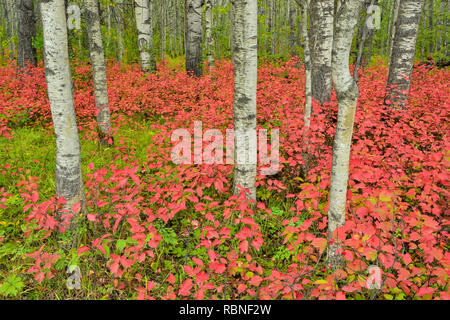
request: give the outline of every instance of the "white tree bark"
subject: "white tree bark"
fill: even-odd
[[[420,0],[401,0],[400,2],[394,39],[389,66],[389,73],[386,88],[386,96],[385,103],[392,106],[397,103],[401,108],[406,104],[410,86],[410,80],[415,56],[416,44],[420,18],[423,2]]]
[[[71,73],[69,63],[66,18],[64,0],[47,0],[40,2],[42,19],[44,44],[44,56],[46,80],[56,140],[56,192],[58,196],[68,200],[64,208],[71,211],[75,204],[84,202],[84,194],[81,170],[80,147],[73,98]]]
[[[330,193],[328,219],[328,228],[330,239],[333,243],[328,246],[327,255],[327,264],[333,268],[339,266],[342,262],[342,256],[335,251],[340,247],[336,240],[333,236],[333,232],[339,227],[344,225],[345,219],[346,195],[347,191],[350,153],[354,122],[355,113],[359,92],[358,85],[350,74],[349,65],[350,50],[356,25],[357,25],[358,17],[363,0],[347,0],[341,4],[340,8],[337,12],[333,43],[332,70],[333,83],[338,97],[338,115],[336,133],[334,138]]]
[[[152,72],[156,70],[156,64],[154,55],[153,38],[153,25],[152,21],[153,3],[154,0],[134,0],[135,8],[136,23],[138,34],[138,41],[140,56],[140,63],[141,67],[144,72]]]
[[[256,189],[255,185],[256,173],[256,100],[257,75],[257,0],[230,0],[234,10],[233,46],[234,48],[234,75],[235,73],[233,116],[234,120],[235,140],[235,162],[233,188],[234,194],[239,194],[240,190],[239,186],[249,190],[248,199],[256,199]]]
[[[84,11],[86,19],[87,31],[89,46],[89,50],[92,63],[95,100],[95,104],[97,111],[97,120],[99,139],[100,144],[108,145],[110,138],[112,141],[112,131],[110,119],[110,114],[108,98],[107,81],[103,44],[100,23],[98,0],[84,0]]]
[[[331,99],[331,83],[332,78],[331,73],[331,60],[333,40],[334,5],[334,0],[315,0],[310,2],[310,33],[309,37],[310,41],[311,60],[312,66],[312,95],[314,99],[318,100],[321,104]]]
[[[311,68],[310,45],[308,33],[308,8],[311,0],[303,0],[302,9],[302,27],[303,47],[304,55],[305,77],[305,105],[304,118],[305,126],[308,127],[310,126],[310,119],[312,111],[312,83]]]
[[[186,0],[186,17],[187,21],[186,40],[186,71],[189,73],[193,73],[194,76],[198,77],[202,76],[202,7],[202,0]]]
[[[212,9],[213,5],[212,4],[212,0],[205,0],[205,29],[206,39],[207,57],[208,65],[210,68],[214,66],[214,46],[215,48],[214,39],[212,33],[213,14]]]
[[[123,55],[124,49],[122,37],[122,10],[123,0],[116,0],[116,5],[113,10],[115,18],[117,31],[118,33],[118,59],[121,64],[123,60]]]

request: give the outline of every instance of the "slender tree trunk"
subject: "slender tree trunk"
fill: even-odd
[[[159,24],[160,26],[160,54],[161,60],[165,61],[166,47],[166,24],[167,6],[166,1],[161,1],[159,6],[160,18]]]
[[[123,63],[123,57],[124,49],[122,37],[122,12],[123,0],[116,0],[116,5],[113,10],[115,18],[116,25],[118,36],[118,59],[119,63]]]
[[[110,115],[108,99],[107,80],[103,44],[100,26],[99,7],[98,0],[84,0],[84,10],[86,21],[90,56],[92,63],[95,99],[95,103],[97,111],[97,120],[100,145],[101,144],[109,145],[112,141],[112,132],[110,120]]]
[[[424,61],[425,52],[426,42],[426,35],[425,37],[426,29],[426,6],[423,6],[422,9],[419,25],[420,35],[421,35],[420,47],[420,61]]]
[[[297,4],[301,7],[302,16],[301,17],[301,30],[303,42],[304,61],[305,75],[305,102],[304,119],[305,127],[310,127],[310,119],[312,111],[312,89],[311,70],[310,45],[308,31],[308,9],[310,5],[310,0],[296,0]]]
[[[397,103],[401,108],[406,104],[410,86],[410,79],[414,61],[417,37],[419,26],[420,16],[422,8],[422,0],[401,0],[399,10],[396,30],[394,38],[393,47],[390,63],[388,79],[386,89],[386,96],[385,103],[392,106]]]
[[[35,21],[34,9],[34,5],[33,0],[16,0],[16,6],[18,21],[18,35],[17,58],[17,64],[19,68],[23,70],[29,64],[36,66],[37,62],[36,57],[36,51],[33,45],[33,40],[36,34]]]
[[[140,56],[140,61],[141,69],[145,72],[152,72],[156,71],[156,63],[154,55],[153,36],[153,25],[152,21],[153,3],[154,0],[134,0],[134,4],[136,20],[136,24],[138,33],[138,41]]]
[[[198,77],[202,76],[202,7],[202,0],[187,0],[186,14],[187,20],[186,45],[186,71],[189,73],[193,73],[194,76]]]
[[[233,113],[235,142],[235,165],[234,172],[233,191],[236,195],[240,193],[239,186],[249,190],[248,199],[256,200],[256,189],[255,185],[257,161],[256,144],[256,105],[257,71],[257,0],[232,0],[231,2],[234,9],[234,33],[233,37],[234,55],[234,72],[235,76]]]
[[[206,40],[207,54],[207,58],[208,64],[210,68],[214,66],[214,39],[212,33],[213,14],[212,9],[212,0],[205,0],[205,26]]]
[[[42,19],[44,44],[44,56],[46,80],[56,140],[56,195],[66,199],[65,210],[61,212],[62,218],[67,214],[72,212],[74,205],[84,203],[84,195],[80,156],[80,147],[73,98],[71,73],[69,64],[66,16],[64,0],[48,0],[40,2]],[[76,229],[76,219],[72,216],[70,230]]]
[[[14,58],[15,47],[14,43],[12,39],[14,33],[12,29],[12,25],[11,21],[13,21],[10,16],[12,13],[9,9],[7,0],[4,0],[3,3],[4,12],[5,18],[6,30],[6,35],[8,40],[8,44],[9,56],[10,60],[13,60]]]
[[[364,21],[362,26],[361,27],[362,29],[362,33],[361,38],[358,45],[358,51],[357,58],[355,63],[354,72],[354,79],[357,83],[359,79],[358,72],[363,58],[365,45],[368,38],[372,39],[371,38],[373,31],[367,27],[367,23]],[[368,6],[363,5],[363,9],[366,9],[370,6],[378,3],[378,0],[371,0],[368,4]]]
[[[428,37],[428,54],[430,55],[433,53],[434,49],[434,44],[433,37],[434,33],[433,31],[434,27],[433,22],[433,7],[434,5],[433,0],[428,0],[428,28],[427,26],[429,36]]]
[[[333,147],[333,153],[328,220],[328,229],[331,244],[328,245],[327,256],[327,262],[330,267],[335,268],[339,266],[343,263],[342,255],[337,252],[339,245],[334,233],[337,228],[344,225],[345,219],[346,196],[348,183],[349,161],[355,114],[359,92],[358,86],[350,74],[349,65],[349,58],[353,36],[358,19],[358,17],[363,0],[347,0],[341,4],[341,8],[337,13],[333,44],[332,69],[333,82],[338,98],[338,115],[336,132]]]
[[[296,56],[297,54],[297,41],[298,43],[296,30],[297,24],[297,8],[295,4],[295,0],[289,0],[289,32],[290,30],[289,37],[289,51],[291,56]]]
[[[392,22],[391,32],[390,36],[389,55],[389,62],[390,64],[393,49],[394,35],[395,37],[396,27],[397,21],[400,3],[400,0],[395,0],[395,4],[393,13]]]
[[[439,26],[436,41],[436,52],[440,52],[441,51],[442,39],[444,34],[443,30],[445,30],[444,26],[447,22],[446,17],[446,13],[445,8],[446,0],[441,0],[440,5],[439,13],[439,17],[438,22],[439,20]]]
[[[316,0],[310,2],[310,35],[309,33],[311,55],[312,71],[312,96],[322,104],[331,99],[331,83],[332,78],[331,73],[331,60],[333,37],[333,24],[334,0]]]

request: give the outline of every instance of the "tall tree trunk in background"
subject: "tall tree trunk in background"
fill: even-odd
[[[205,29],[206,39],[207,57],[208,65],[210,68],[214,66],[214,39],[212,33],[213,14],[212,9],[212,0],[205,0]]]
[[[289,32],[290,30],[289,37],[289,51],[291,56],[295,56],[298,54],[297,51],[297,41],[298,43],[296,30],[297,24],[297,8],[295,2],[295,0],[289,0]]]
[[[17,58],[17,64],[20,69],[24,69],[28,63],[36,67],[37,62],[36,55],[36,50],[33,45],[33,39],[36,35],[35,20],[34,8],[34,4],[33,0],[16,0],[16,6],[18,21],[18,35]]]
[[[389,62],[390,64],[393,49],[393,45],[396,29],[398,15],[400,3],[400,0],[395,0],[394,8],[393,11],[392,22],[390,38],[389,53]]]
[[[233,58],[235,79],[234,88],[234,102],[233,109],[235,152],[235,165],[234,170],[233,193],[236,195],[240,193],[240,186],[249,190],[248,199],[256,200],[256,189],[255,184],[257,163],[256,142],[256,101],[257,79],[257,61],[258,57],[257,46],[257,0],[231,0],[231,3],[234,8],[234,34],[233,38],[234,54]]]
[[[187,21],[186,44],[186,71],[189,73],[193,73],[194,76],[198,77],[202,76],[202,4],[203,0],[187,0],[186,15]]]
[[[153,25],[152,20],[153,4],[153,0],[134,0],[135,15],[136,19],[136,23],[138,34],[138,41],[140,56],[140,61],[141,69],[145,72],[152,72],[156,71],[156,63],[154,55],[153,36]]]
[[[277,15],[278,11],[277,0],[272,0],[272,25],[271,44],[271,53],[272,55],[276,55],[277,53],[277,44],[278,38],[277,31]]]
[[[364,54],[364,50],[366,45],[366,41],[371,38],[373,33],[373,29],[369,28],[368,27],[366,21],[368,20],[365,20],[361,26],[362,30],[361,39],[359,39],[358,48],[357,58],[355,63],[354,72],[354,76],[353,76],[355,81],[358,82],[359,78],[358,73]],[[370,2],[366,4],[366,2],[363,6],[363,10],[367,10],[370,6],[378,3],[378,0],[370,0]]]
[[[346,197],[348,184],[349,162],[351,145],[355,114],[359,92],[358,86],[350,74],[349,65],[349,59],[353,36],[358,19],[358,17],[363,0],[347,0],[341,4],[341,8],[337,13],[333,44],[332,67],[332,74],[334,87],[336,91],[338,99],[338,114],[336,132],[334,139],[330,192],[329,208],[328,215],[328,230],[331,243],[329,242],[327,253],[327,262],[330,267],[335,268],[339,266],[343,263],[342,255],[337,252],[339,245],[333,234],[337,228],[344,225],[345,220]]]
[[[301,9],[301,31],[303,42],[304,63],[305,73],[305,102],[304,117],[305,127],[310,127],[310,119],[312,111],[312,89],[311,68],[310,45],[308,31],[308,11],[310,4],[310,0],[295,0]]]
[[[445,0],[441,0],[440,5],[438,22],[439,26],[437,31],[436,46],[436,52],[440,52],[441,50],[443,36],[445,35],[445,24],[447,23],[446,16],[445,5],[447,1]]]
[[[159,13],[160,19],[159,23],[160,29],[160,54],[161,60],[165,60],[166,48],[166,25],[167,5],[167,1],[160,1],[159,10],[158,10],[160,14]]]
[[[118,59],[119,63],[123,63],[123,57],[124,49],[122,37],[122,12],[123,0],[116,0],[116,5],[113,10],[114,16],[115,17],[116,27],[118,35]]]
[[[107,145],[112,142],[112,132],[110,120],[110,115],[108,97],[107,80],[103,44],[100,23],[98,0],[84,0],[85,5],[84,10],[86,21],[90,56],[92,63],[95,100],[95,104],[97,112],[97,119],[99,139],[100,144],[104,144]]]
[[[434,28],[433,23],[433,7],[434,5],[433,0],[428,0],[428,24],[427,28],[429,36],[428,37],[428,54],[430,55],[433,53],[434,49],[434,44],[433,37],[434,33],[433,28]]]
[[[6,30],[5,30],[8,41],[9,58],[12,60],[14,59],[14,55],[15,49],[14,42],[12,41],[13,33],[11,20],[12,22],[13,20],[11,17],[12,13],[9,8],[7,0],[4,0],[3,3],[4,12],[5,18]]]
[[[85,200],[83,186],[80,156],[80,147],[73,98],[71,73],[69,64],[66,16],[64,0],[48,0],[39,2],[42,17],[45,71],[48,92],[56,140],[56,195],[67,200],[64,209],[71,212],[75,204],[83,204]],[[76,226],[76,219],[72,216],[70,230],[74,230]]]
[[[400,4],[391,57],[389,65],[389,74],[386,89],[386,96],[385,103],[389,105],[399,104],[403,108],[407,101],[410,85],[410,79],[414,61],[417,37],[419,26],[420,16],[422,8],[422,0],[401,0]]]
[[[310,26],[309,33],[311,55],[312,71],[312,96],[322,104],[331,99],[331,85],[332,81],[331,68],[331,60],[333,37],[333,26],[334,0],[319,0],[315,1],[311,1],[309,13],[310,15]]]
[[[426,35],[425,37],[426,29],[426,5],[422,6],[422,10],[419,24],[419,28],[421,37],[420,48],[420,61],[424,61],[425,52],[426,42]]]

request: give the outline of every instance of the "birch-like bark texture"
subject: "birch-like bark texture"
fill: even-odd
[[[202,76],[202,8],[203,0],[186,0],[186,17],[187,21],[186,40],[186,71],[189,73],[193,73],[194,76],[198,77]]]
[[[389,73],[386,88],[386,94],[385,103],[392,106],[397,103],[401,108],[406,104],[410,86],[410,79],[414,61],[417,37],[422,6],[422,0],[401,0],[400,2],[391,56],[389,64]]]
[[[373,33],[373,29],[368,28],[366,23],[364,22],[362,26],[361,39],[359,39],[358,48],[357,58],[355,63],[354,72],[354,78],[357,83],[359,81],[359,77],[358,72],[363,58],[365,45],[366,43],[367,38],[371,38],[371,37]],[[375,4],[378,4],[378,0],[370,0],[369,3],[363,5],[363,9],[367,10],[367,8]]]
[[[33,0],[16,0],[16,6],[18,21],[18,35],[17,58],[17,64],[20,70],[21,69],[25,68],[27,64],[32,64],[30,65],[36,66],[37,62],[36,55],[36,50],[33,45],[33,39],[36,34],[35,22],[34,5]]]
[[[241,192],[239,186],[249,190],[248,199],[256,200],[256,189],[255,185],[257,161],[256,144],[256,101],[257,79],[257,60],[258,56],[257,49],[257,0],[230,0],[234,10],[234,33],[233,37],[234,57],[233,57],[235,81],[234,86],[234,99],[233,110],[235,150],[235,162],[233,188],[233,193],[237,195]]]
[[[350,152],[356,107],[359,94],[358,86],[351,75],[349,68],[349,59],[353,36],[358,19],[358,17],[363,0],[347,0],[342,3],[340,8],[337,12],[333,43],[332,70],[333,83],[338,97],[338,114],[336,132],[334,139],[333,150],[329,206],[328,217],[328,226],[329,236],[332,241],[328,246],[327,255],[327,262],[330,267],[335,268],[342,264],[342,256],[335,251],[340,247],[333,235],[334,231],[345,223],[345,217],[346,197],[348,181]]]
[[[137,30],[138,34],[138,43],[140,55],[140,61],[141,69],[145,72],[152,72],[156,71],[156,63],[154,55],[153,38],[153,25],[152,20],[153,4],[153,0],[134,0],[135,13]]]
[[[123,55],[124,49],[122,37],[122,12],[123,0],[116,0],[116,5],[113,9],[114,16],[115,18],[116,26],[118,34],[118,59],[119,63],[122,63],[123,59]]]
[[[45,71],[48,94],[56,140],[56,192],[58,196],[67,200],[66,204],[64,209],[71,211],[74,205],[78,203],[84,203],[84,195],[81,168],[79,139],[73,99],[71,72],[69,62],[66,16],[64,0],[40,0],[40,8],[42,17]],[[75,227],[73,218],[71,227]]]
[[[12,24],[13,19],[11,18],[12,14],[11,10],[9,9],[8,2],[9,1],[5,0],[1,2],[3,2],[3,6],[5,19],[6,30],[5,30],[8,42],[8,44],[9,56],[12,61],[14,58],[15,48],[14,41],[11,39],[14,33],[13,30]]]
[[[310,127],[310,119],[312,111],[312,87],[311,66],[310,49],[310,45],[308,31],[308,9],[310,4],[310,0],[296,0],[298,5],[301,7],[302,13],[301,31],[303,40],[304,61],[305,75],[305,102],[304,117],[305,127]]]
[[[207,59],[209,68],[213,67],[214,65],[214,39],[212,33],[213,12],[212,11],[212,0],[205,0],[205,33],[206,37]]]
[[[90,56],[92,63],[95,100],[95,104],[97,112],[97,121],[99,137],[99,142],[106,145],[109,144],[109,140],[112,139],[112,132],[110,118],[110,114],[108,98],[107,81],[104,53],[100,23],[98,0],[84,0],[84,12],[86,19],[87,30]]]
[[[312,96],[322,104],[331,99],[331,87],[332,81],[331,60],[333,40],[334,4],[334,0],[315,0],[310,2],[310,26],[309,33],[312,69]]]

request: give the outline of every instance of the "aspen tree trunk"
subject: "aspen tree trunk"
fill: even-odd
[[[153,0],[134,0],[135,15],[136,19],[136,23],[138,34],[138,43],[140,55],[140,61],[141,69],[145,72],[152,72],[156,71],[156,63],[154,55],[153,38],[153,25],[152,20],[153,4]]]
[[[338,99],[338,115],[336,132],[334,140],[331,179],[328,221],[328,230],[331,244],[328,245],[327,256],[327,262],[330,267],[335,268],[339,266],[343,263],[342,255],[337,252],[339,245],[333,234],[337,228],[344,225],[345,219],[346,195],[347,191],[350,153],[354,122],[355,113],[359,92],[358,86],[350,74],[349,65],[350,52],[354,33],[363,0],[347,0],[341,4],[341,7],[337,13],[333,44],[332,67],[332,74],[334,87],[336,91]]]
[[[293,56],[297,55],[297,36],[296,32],[297,22],[296,24],[297,16],[297,9],[295,4],[295,0],[289,0],[289,28],[290,32],[289,37],[289,49],[291,56]]]
[[[117,4],[114,8],[114,13],[118,35],[118,57],[119,63],[123,63],[123,57],[124,49],[122,37],[122,10],[123,0],[117,0]]]
[[[332,81],[331,60],[333,37],[333,23],[334,19],[333,15],[334,11],[334,0],[316,0],[310,2],[310,26],[309,33],[311,55],[312,71],[312,96],[322,104],[331,99],[331,85]]]
[[[178,0],[174,0],[176,1],[176,39],[177,43],[176,46],[177,56],[182,55],[182,30],[181,25],[182,27],[182,22],[180,14],[181,7]]]
[[[395,2],[392,20],[392,24],[390,37],[389,54],[389,62],[390,64],[393,49],[393,45],[396,28],[396,26],[398,15],[400,3],[400,0],[395,0]],[[388,63],[388,68],[390,68],[390,66]]]
[[[373,31],[368,29],[367,25],[365,20],[361,26],[362,30],[361,38],[358,45],[358,51],[354,69],[354,79],[357,83],[359,80],[358,72],[363,58],[365,45],[366,43],[367,38],[371,38]],[[362,8],[368,10],[366,9],[370,6],[378,3],[378,1],[376,0],[372,0],[367,4],[367,8],[364,4]]]
[[[424,57],[425,53],[424,53],[426,45],[426,39],[425,35],[426,31],[426,7],[424,6],[423,5],[422,10],[419,25],[420,35],[421,33],[420,50],[420,61],[424,61]]]
[[[445,26],[443,26],[447,23],[446,19],[446,15],[445,6],[446,2],[445,0],[441,0],[440,5],[439,13],[439,17],[438,22],[439,20],[439,25],[438,32],[436,40],[436,52],[440,52],[441,51],[442,39],[444,34],[443,30],[445,30]]]
[[[64,0],[47,0],[39,2],[42,18],[44,46],[44,56],[46,80],[56,140],[56,195],[67,200],[64,209],[70,212],[75,204],[84,204],[84,194],[81,168],[79,139],[73,99],[71,71],[69,64],[66,16]],[[76,221],[74,216],[71,220],[70,230],[74,230],[76,226]]]
[[[234,55],[233,61],[235,78],[234,89],[234,100],[233,111],[235,143],[235,165],[234,172],[233,191],[235,195],[239,194],[241,190],[239,186],[249,190],[248,199],[256,200],[256,189],[255,185],[257,161],[256,144],[256,105],[257,69],[257,0],[231,0],[232,7],[234,8],[234,33],[233,37]]]
[[[304,58],[305,76],[305,104],[304,117],[305,127],[310,127],[310,119],[312,111],[312,93],[311,66],[310,49],[310,45],[308,31],[308,9],[310,5],[310,0],[296,0],[297,4],[301,7],[302,12],[301,23],[301,28],[303,43]]]
[[[161,1],[159,6],[160,20],[160,49],[160,54],[161,60],[165,61],[166,45],[166,20],[167,10],[166,1]]]
[[[30,65],[36,66],[37,62],[36,57],[36,51],[33,45],[33,39],[36,34],[35,22],[34,5],[33,0],[16,0],[16,6],[18,21],[18,35],[17,58],[17,64],[19,68],[23,70],[27,64],[32,64]]]
[[[389,74],[386,89],[386,96],[385,103],[392,106],[396,104],[403,108],[407,101],[410,85],[410,79],[414,61],[417,37],[419,26],[420,16],[422,8],[422,0],[401,0],[400,4],[391,57],[389,65]]]
[[[270,36],[270,41],[269,39],[270,45],[270,53],[273,54],[273,35],[274,31],[273,24],[273,12],[274,10],[273,5],[273,1],[275,0],[267,0],[267,7],[268,7],[266,15],[267,15],[267,30]]]
[[[8,6],[8,2],[9,1],[5,0],[3,2],[4,13],[5,17],[6,30],[6,34],[8,41],[9,57],[12,61],[14,59],[14,55],[15,49],[14,43],[12,40],[13,33],[11,21],[12,20],[10,16],[12,14],[9,10]]]
[[[433,28],[433,7],[434,5],[433,0],[428,0],[428,26],[427,28],[429,36],[428,37],[428,53],[429,55],[433,53],[434,46],[433,35],[434,35]]]
[[[209,68],[210,68],[214,66],[214,39],[212,33],[213,12],[212,11],[212,0],[205,0],[205,27],[206,39],[207,55],[207,59]]]
[[[84,0],[85,5],[84,10],[86,21],[90,56],[92,63],[95,100],[95,104],[97,112],[97,120],[99,139],[100,144],[108,145],[110,138],[112,141],[112,132],[110,120],[110,115],[108,98],[107,81],[103,44],[100,26],[99,7],[98,0]]]
[[[198,77],[202,76],[202,4],[203,0],[187,0],[186,15],[187,21],[186,44],[186,71],[189,73],[193,73],[194,76]]]
[[[278,11],[277,4],[277,0],[272,0],[272,20],[271,49],[271,54],[274,55],[277,53],[277,15]]]

